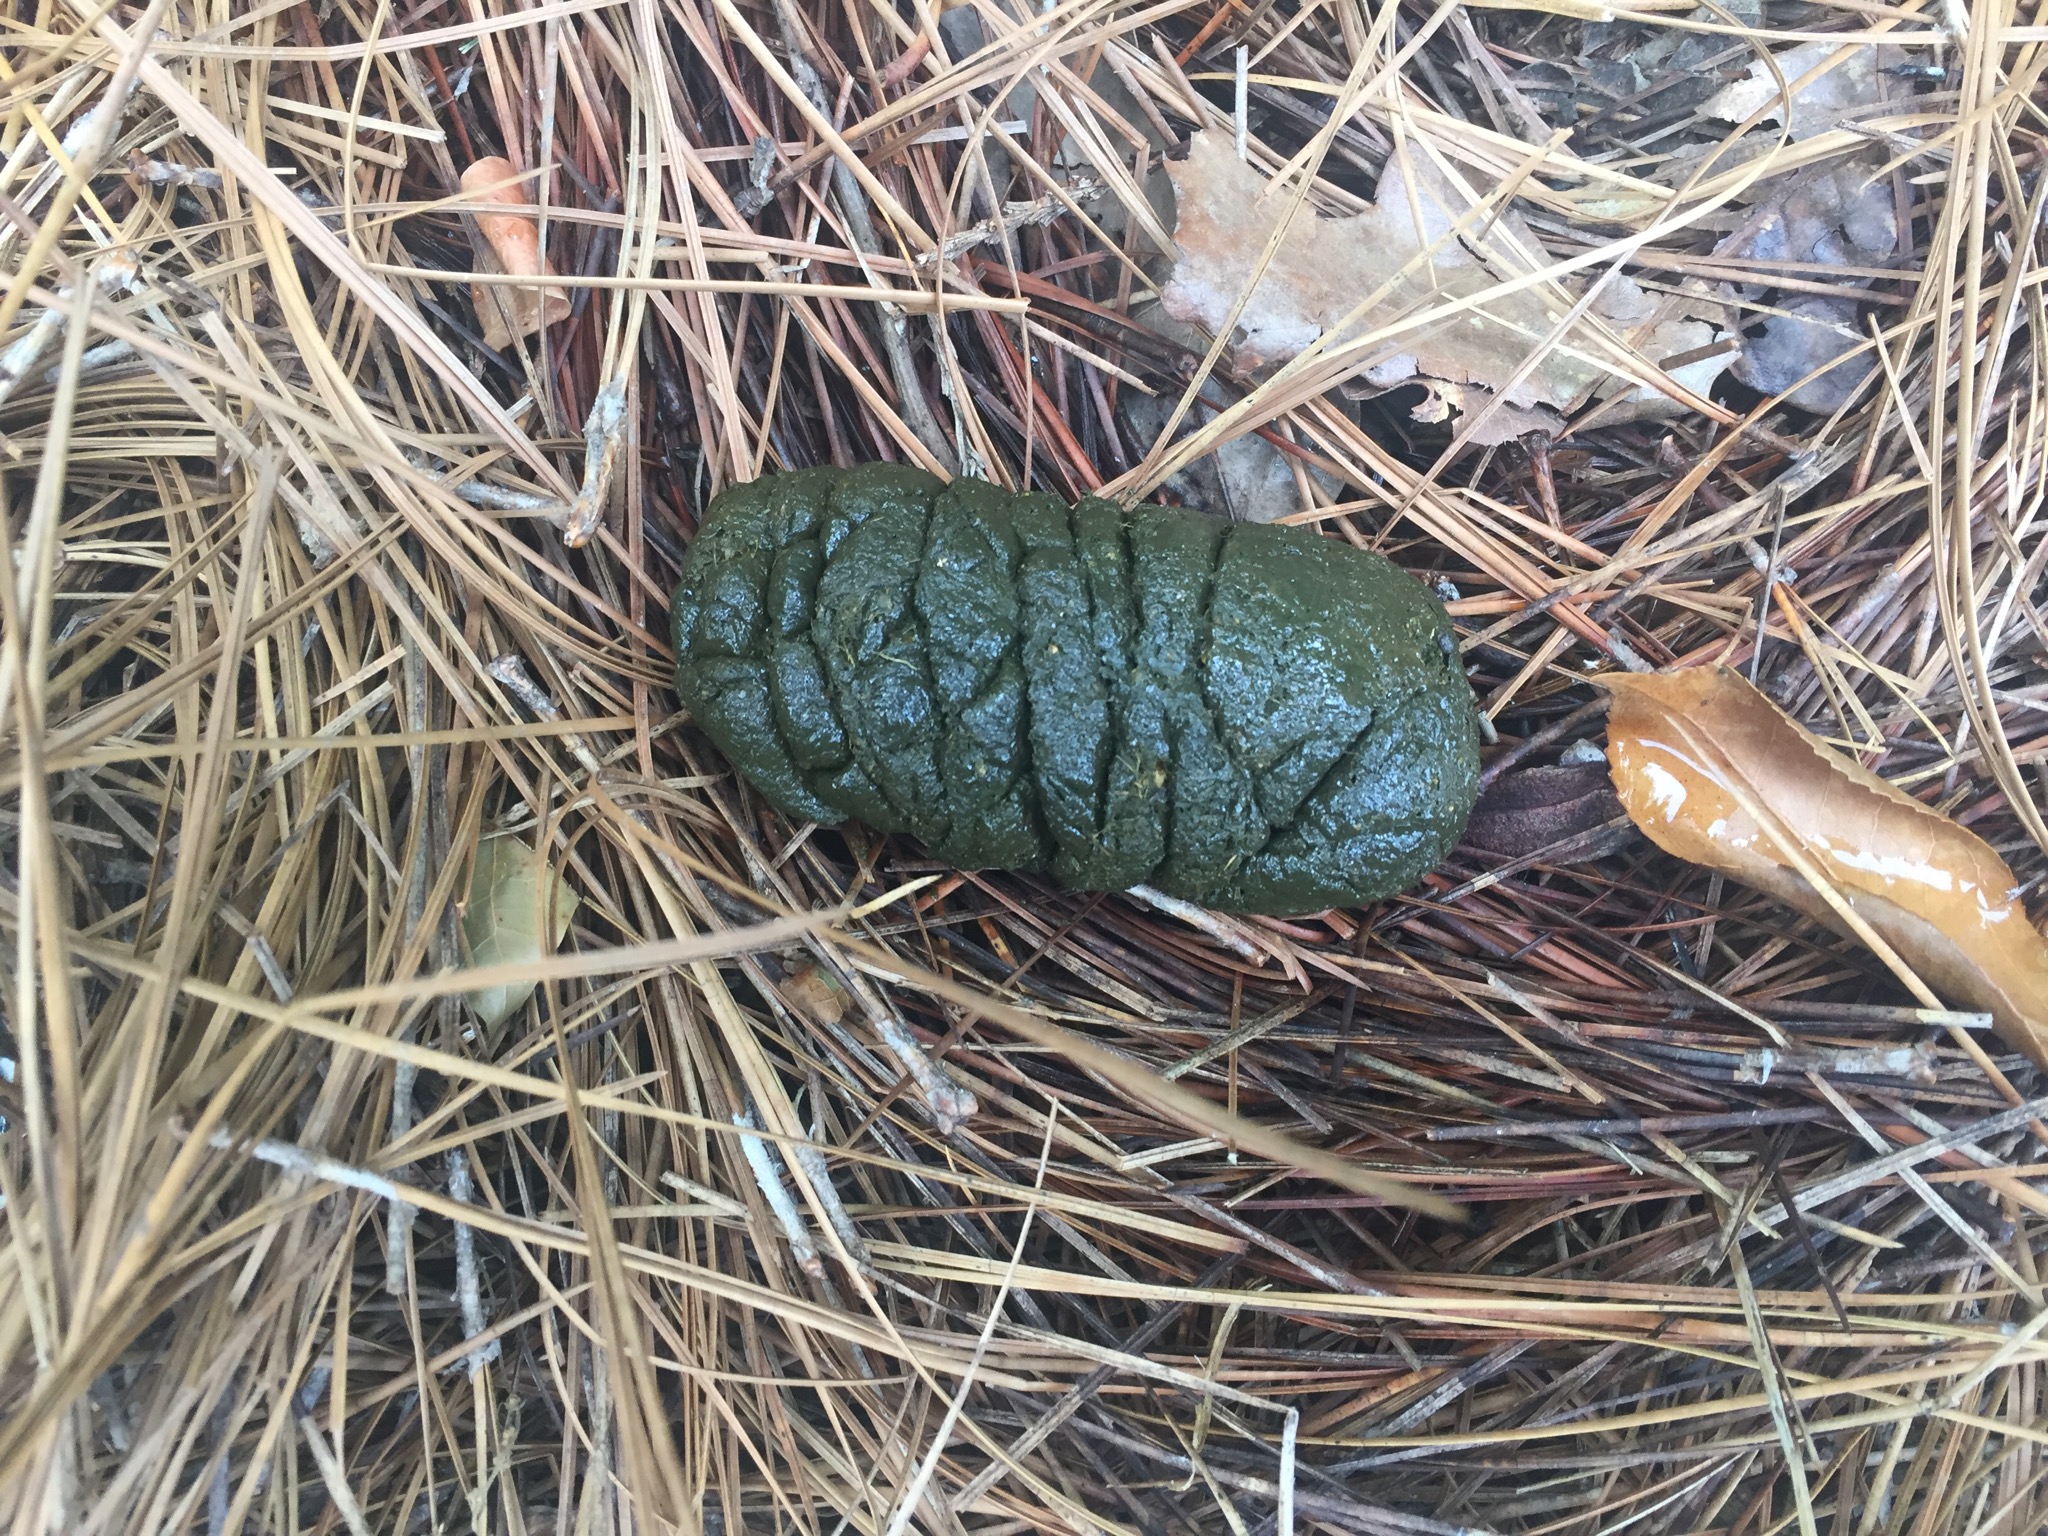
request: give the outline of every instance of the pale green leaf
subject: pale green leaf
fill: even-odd
[[[461,925],[473,967],[532,962],[553,953],[580,904],[577,896],[555,876],[545,859],[515,836],[486,838],[477,849]],[[538,983],[524,982],[467,993],[471,1007],[486,1030],[495,1030],[525,1003]],[[544,903],[551,903],[553,911],[543,923]]]

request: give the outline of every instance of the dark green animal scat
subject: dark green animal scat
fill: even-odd
[[[1073,889],[1123,889],[1140,882],[1221,910],[1293,913],[1376,899],[1406,888],[1437,864],[1460,836],[1477,791],[1477,716],[1442,606],[1421,585],[1378,556],[1298,528],[1240,525],[1200,513],[1007,493],[977,481],[941,482],[900,465],[779,475],[734,488],[713,501],[672,604],[679,694],[688,710],[749,782],[788,816],[913,834],[953,865],[1044,871]]]
[[[1105,756],[1097,793],[1099,833],[1093,879],[1106,889],[1122,889],[1151,879],[1166,855],[1166,821],[1161,802],[1168,780],[1162,742],[1139,737],[1131,699],[1140,682],[1134,658],[1137,618],[1132,585],[1132,562],[1125,510],[1098,497],[1078,502],[1073,513],[1077,552],[1087,580],[1098,671],[1104,682],[1108,725]]]
[[[1026,864],[1035,859],[1040,844],[1025,733],[1026,681],[1017,650],[1019,548],[1004,497],[975,482],[958,482],[938,497],[913,591],[941,716],[938,763],[951,807],[952,832],[946,843],[952,859],[969,867]]]
[[[852,516],[844,516],[850,496],[843,484],[834,495],[827,526],[846,525],[819,578],[811,633],[855,763],[874,782],[902,829],[922,829],[934,844],[946,838],[952,811],[937,762],[941,719],[930,672],[928,645],[913,596],[913,584],[923,561],[932,499],[890,490]]]
[[[1090,607],[1085,577],[1076,552],[1068,506],[1048,494],[1038,493],[1009,497],[1023,553],[1018,590],[1025,606],[1019,640],[1029,706],[1028,740],[1053,875],[1065,884],[1085,884],[1094,879],[1098,860],[1099,788],[1109,720],[1107,693],[1090,638]]]

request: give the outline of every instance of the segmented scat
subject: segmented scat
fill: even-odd
[[[1140,882],[1216,909],[1299,913],[1379,898],[1414,884],[1458,839],[1477,791],[1477,717],[1442,607],[1424,587],[1378,556],[1298,528],[1234,524],[1202,513],[1004,492],[979,481],[944,483],[911,468],[879,465],[769,476],[716,498],[689,553],[673,607],[678,689],[685,706],[745,777],[789,817],[913,834],[950,864],[1045,871],[1069,888],[1123,889]]]

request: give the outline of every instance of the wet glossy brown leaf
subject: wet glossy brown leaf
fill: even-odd
[[[1615,697],[1608,725],[1610,770],[1622,804],[1641,829],[1662,848],[1768,893],[1846,934],[1891,951],[1936,992],[1990,1014],[2003,1040],[2048,1067],[2048,943],[2028,920],[2011,870],[1987,843],[1818,741],[1739,675],[1723,667],[1602,678]]]

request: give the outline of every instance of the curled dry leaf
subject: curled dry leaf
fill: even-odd
[[[492,205],[519,207],[528,200],[524,185],[508,159],[492,156],[474,162],[461,175],[461,189],[473,204],[473,213],[498,271],[515,276],[554,277],[556,272],[540,250],[538,222],[526,214],[494,211]],[[472,298],[486,344],[496,350],[569,317],[572,305],[564,289],[552,285],[472,285]]]
[[[1937,991],[1991,1014],[1999,1035],[2038,1064],[2048,1067],[2048,943],[2029,921],[2011,870],[1987,843],[1816,740],[1745,679],[1724,667],[1651,674],[1615,674],[1602,679],[1614,697],[1608,724],[1610,770],[1622,804],[1643,832],[1665,850],[1760,889],[1850,936],[1861,938],[1846,909]]]
[[[828,1025],[840,1022],[848,1011],[849,997],[839,981],[813,963],[806,962],[790,970],[779,988],[783,1000],[798,1011],[807,1021]]]
[[[554,875],[546,860],[515,836],[485,838],[476,849],[468,896],[462,911],[463,933],[472,964],[478,967],[532,962],[555,952],[579,904],[579,898]],[[525,1003],[538,983],[527,982],[478,990],[466,996],[486,1032],[494,1031]],[[543,927],[543,902],[552,906]]]
[[[1303,209],[1235,321],[1232,358],[1248,370],[1291,359],[1340,326],[1362,300],[1385,289],[1380,299],[1344,331],[1354,337],[1431,311],[1438,317],[1399,332],[1364,362],[1345,392],[1368,395],[1417,384],[1427,392],[1412,412],[1419,422],[1445,421],[1454,411],[1468,418],[1500,398],[1471,441],[1500,442],[1535,430],[1560,431],[1564,412],[1615,378],[1581,338],[1550,349],[1519,379],[1524,363],[1555,332],[1565,310],[1556,293],[1529,288],[1487,298],[1481,307],[1451,307],[1497,286],[1510,271],[1494,272],[1452,230],[1470,206],[1418,151],[1388,160],[1373,205],[1347,218],[1325,219]],[[1236,155],[1228,135],[1206,130],[1193,135],[1186,159],[1166,162],[1176,195],[1178,258],[1160,299],[1168,315],[1214,334],[1229,320],[1291,198]],[[1651,361],[1696,352],[1713,338],[1712,327],[1680,318],[1655,323],[1660,307],[1625,277],[1603,287],[1595,312]],[[1509,238],[1534,263],[1549,259],[1530,228],[1510,211],[1491,221],[1490,243]]]

